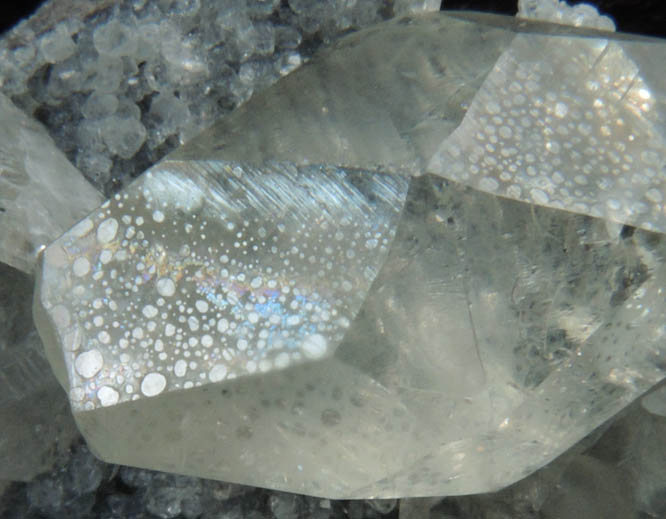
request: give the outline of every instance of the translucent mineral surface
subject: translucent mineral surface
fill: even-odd
[[[28,481],[43,471],[50,469],[57,458],[63,455],[70,443],[78,434],[70,412],[67,398],[60,388],[45,357],[43,348],[32,321],[31,304],[34,280],[29,276],[4,264],[0,264],[0,368],[0,452],[0,479]]]
[[[334,498],[400,497],[484,492],[504,487],[544,465],[664,378],[666,247],[661,193],[664,179],[663,77],[664,43],[596,31],[476,15],[406,18],[347,37],[150,170],[54,242],[43,254],[34,312],[53,370],[68,392],[76,420],[94,451],[108,461]],[[576,503],[563,499],[562,507],[576,511]]]
[[[25,115],[4,95],[0,94],[0,199],[0,262],[31,273],[38,252],[71,225],[90,211],[102,201],[101,195],[87,183],[56,146],[43,127]]]

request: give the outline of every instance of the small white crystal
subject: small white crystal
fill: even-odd
[[[115,95],[96,91],[93,91],[86,100],[81,108],[81,112],[84,117],[91,119],[98,119],[113,114],[118,107],[118,99]]]
[[[610,17],[601,15],[595,6],[583,2],[573,6],[568,5],[565,0],[518,0],[518,17],[576,26],[577,27],[586,27],[611,31],[615,31],[615,25],[613,21]]]
[[[109,150],[114,154],[124,158],[131,158],[142,146],[146,138],[147,133],[145,128],[139,120],[132,118],[126,118],[115,115],[111,115],[100,122],[103,132],[102,137]]]
[[[101,195],[91,187],[58,149],[43,128],[16,108],[10,100],[0,94],[0,188],[0,261],[29,272],[33,267],[37,253],[64,230],[100,203]]]
[[[98,27],[93,34],[93,39],[95,48],[100,54],[114,57],[131,56],[137,51],[137,30],[124,20],[112,19],[112,21]]]
[[[71,56],[75,52],[76,48],[66,24],[57,24],[54,28],[42,36],[39,41],[41,53],[48,62],[55,63],[63,61]]]

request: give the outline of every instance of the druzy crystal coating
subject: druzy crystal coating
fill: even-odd
[[[346,38],[157,165],[53,243],[44,253],[34,313],[50,360],[71,401],[79,427],[97,453],[109,461],[334,498],[396,497],[474,493],[499,489],[540,468],[664,377],[666,246],[664,242],[664,81],[656,64],[666,59],[664,43],[598,31],[469,14],[404,18]]]

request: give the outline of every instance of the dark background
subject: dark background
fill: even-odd
[[[666,0],[588,0],[588,2],[598,6],[603,13],[611,15],[620,31],[645,34],[666,37]],[[0,32],[12,27],[19,20],[23,17],[29,16],[44,0],[0,0]],[[463,9],[487,11],[509,14],[515,14],[516,10],[517,0],[444,0],[443,5],[448,9]]]
[[[595,5],[603,14],[610,15],[615,21],[618,31],[645,34],[666,37],[666,0],[586,0],[586,3]],[[444,0],[443,7],[450,9],[464,9],[490,11],[508,14],[515,14],[518,0]],[[568,0],[569,5],[581,2]]]

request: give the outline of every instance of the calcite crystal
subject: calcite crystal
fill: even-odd
[[[4,95],[0,94],[0,187],[0,261],[27,272],[32,272],[38,252],[75,222],[97,206],[102,200],[101,194],[88,184],[57,147],[44,128],[22,112]]]
[[[44,355],[43,347],[32,322],[31,304],[34,282],[31,277],[4,264],[0,264],[0,348],[0,432],[0,479],[28,481],[38,474],[50,469],[55,459],[64,453],[73,439],[78,436],[77,429],[69,411],[69,402],[56,380]]]
[[[347,37],[158,164],[54,242],[44,252],[33,311],[53,369],[68,392],[77,423],[94,451],[109,461],[334,498],[401,497],[485,492],[506,486],[544,465],[664,378],[666,220],[661,195],[664,185],[664,94],[664,43],[599,31],[473,14],[407,17]]]

